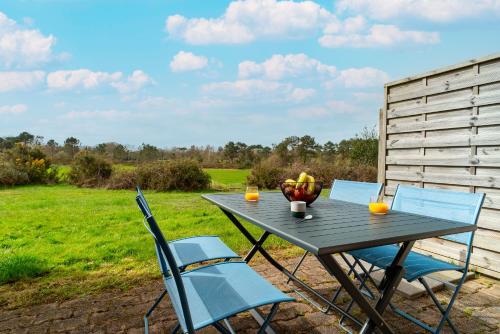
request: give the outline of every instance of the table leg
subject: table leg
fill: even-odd
[[[231,221],[250,242],[253,246],[251,250],[245,258],[247,263],[251,260],[256,251],[259,251],[264,258],[272,265],[290,279],[297,283],[304,289],[311,293],[328,305],[361,327],[363,324],[353,316],[345,311],[337,305],[331,302],[314,289],[298,278],[290,272],[274,259],[266,250],[262,248],[262,244],[270,234],[269,232],[265,231],[261,237],[257,241],[238,220],[233,214],[221,208],[224,213]]]
[[[245,256],[244,261],[248,263],[253,257],[257,251],[258,251],[262,248],[261,247],[266,240],[266,239],[272,234],[268,232],[266,230],[256,242],[247,255]]]
[[[388,305],[400,282],[404,273],[404,269],[403,265],[415,241],[407,241],[402,244],[397,254],[390,265],[386,270],[383,278],[379,286],[379,290],[381,291],[381,295],[374,309],[380,314],[382,314]],[[375,325],[376,325],[370,317],[365,323],[360,333],[371,333]]]
[[[317,256],[319,260],[331,275],[337,279],[341,285],[349,294],[362,310],[377,327],[384,333],[393,333],[387,323],[378,311],[372,307],[366,298],[346,274],[341,266],[331,253],[326,255]]]

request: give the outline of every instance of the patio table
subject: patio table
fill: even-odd
[[[204,194],[203,198],[217,205],[253,246],[244,259],[248,263],[258,251],[273,266],[299,285],[362,327],[360,333],[372,333],[375,327],[384,333],[392,333],[393,331],[382,316],[403,276],[404,270],[403,264],[415,241],[427,238],[472,231],[476,229],[476,226],[448,220],[396,211],[391,211],[386,215],[371,215],[366,206],[343,201],[319,198],[307,210],[307,214],[312,214],[314,219],[296,224],[297,219],[291,216],[289,203],[280,192],[261,192],[259,202],[246,202],[243,194]],[[329,273],[334,276],[368,317],[364,324],[317,292],[286,269],[263,248],[263,244],[271,233],[314,254]],[[391,244],[400,243],[399,252],[385,272],[384,277],[380,284],[382,293],[373,306],[351,280],[332,254],[363,248]],[[255,239],[236,217],[237,216],[259,227],[264,230],[259,239]]]

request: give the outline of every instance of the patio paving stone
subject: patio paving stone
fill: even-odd
[[[0,333],[143,333],[142,316],[163,288],[161,278],[126,291],[107,291],[97,295],[83,297],[61,302],[57,302],[17,309],[0,309]],[[465,283],[452,312],[452,318],[461,333],[500,333],[500,285],[498,281],[481,276]],[[272,324],[278,333],[306,333],[310,334],[345,333],[338,324],[339,316],[335,313],[325,315],[298,297],[296,302],[282,305]],[[313,257],[309,256],[305,261],[300,276],[324,293],[330,295],[338,285],[328,275]],[[403,309],[413,313],[426,322],[438,321],[439,313],[432,308],[432,302],[425,296],[412,300],[405,299],[400,295],[396,295],[393,301]],[[172,329],[177,321],[166,297],[150,319],[150,333],[164,333]],[[291,286],[287,285],[285,276],[258,258],[252,266],[279,288],[295,297]],[[397,333],[425,333],[422,329],[394,315],[391,311],[387,311],[384,315]],[[255,333],[258,326],[248,313],[243,313],[230,321],[237,333]],[[449,293],[445,290],[437,292],[439,300],[448,300]],[[282,261],[290,268],[298,259],[290,258]],[[343,293],[338,300],[348,303],[349,297]],[[216,333],[211,327],[201,333]],[[358,308],[353,308],[356,314],[361,314]],[[451,333],[446,327],[442,333]]]

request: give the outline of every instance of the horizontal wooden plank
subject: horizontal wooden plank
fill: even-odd
[[[495,209],[500,209],[500,195],[486,193],[484,205],[484,207]],[[500,216],[497,220],[500,225]]]
[[[450,79],[438,84],[420,88],[410,91],[398,94],[389,94],[388,99],[389,103],[425,96],[437,94],[466,88],[500,81],[500,70],[497,70],[489,72],[476,74],[471,76],[458,77],[453,79]]]
[[[487,208],[483,203],[483,207],[480,214],[478,221],[478,226],[482,228],[499,232],[500,230],[500,212],[499,210],[491,209]]]
[[[500,209],[500,190],[496,189],[488,188],[476,187],[476,192],[484,192],[486,195],[483,207],[493,209]],[[499,220],[498,218],[496,223],[500,225],[500,218]]]
[[[465,67],[471,67],[475,64],[479,64],[480,68],[487,67],[495,67],[489,65],[489,62],[493,62],[500,58],[500,53],[493,54],[468,60],[460,63],[440,68],[415,75],[392,81],[384,85],[391,90],[396,87],[401,85],[403,86],[421,79],[425,77],[440,75],[449,72]],[[481,63],[485,63],[484,65]]]
[[[489,250],[495,252],[500,253],[500,232],[492,230],[481,229],[477,229],[477,231],[475,232],[473,244],[475,248],[479,248]]]
[[[436,183],[456,185],[489,187],[494,188],[500,188],[500,177],[469,175],[457,175],[441,173],[433,173],[417,171],[415,172],[409,172],[387,171],[386,176],[387,179],[407,181]]]
[[[419,165],[450,166],[472,166],[495,167],[500,167],[500,156],[482,156],[480,157],[476,155],[458,155],[456,156],[445,157],[433,156],[429,157],[425,156],[410,156],[400,157],[388,156],[386,159],[386,164],[391,165]]]
[[[411,122],[391,124],[387,126],[387,134],[427,130],[447,129],[454,128],[461,128],[475,126],[483,126],[496,125],[500,124],[500,114],[487,114],[485,115],[478,115],[466,116],[452,117],[445,119],[439,119],[416,122]]]
[[[414,250],[421,253],[432,256],[445,261],[449,261],[453,260],[454,262],[463,263],[465,261],[466,251],[464,246],[444,239],[433,238],[431,239],[420,240],[415,243]],[[493,276],[500,277],[500,254],[496,252],[486,250],[479,248],[474,248],[471,258],[471,266],[476,267],[480,273],[484,269],[491,271],[490,275],[493,274]]]
[[[480,156],[487,156],[500,155],[500,146],[478,146],[477,149],[477,155]],[[500,144],[500,142],[498,142],[497,145]]]
[[[500,142],[500,133],[483,133],[476,135],[471,134],[467,135],[459,135],[447,136],[410,138],[396,139],[387,139],[387,149],[410,148],[417,148],[422,147],[426,148],[435,147],[455,147],[475,145],[475,146],[498,145]]]
[[[387,116],[389,119],[399,117],[409,116],[451,110],[461,109],[500,103],[500,91],[496,91],[491,94],[471,95],[465,98],[457,99],[436,103],[421,103],[416,106],[407,106],[395,107],[388,109]]]

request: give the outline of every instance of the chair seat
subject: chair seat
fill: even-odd
[[[189,265],[205,261],[229,258],[239,258],[239,255],[237,254],[226,245],[222,241],[218,236],[195,236],[176,240],[169,242],[170,247],[177,263],[180,268],[185,267]]]
[[[221,262],[216,264],[191,270],[181,274],[186,293],[194,328],[196,330],[236,314],[259,306],[281,302],[293,301],[294,299],[283,293],[259,275],[244,262]],[[165,284],[172,303],[184,332],[186,328],[180,302],[173,278],[169,277],[165,279]]]
[[[464,266],[458,266],[421,254],[411,251],[406,259],[404,263],[405,272],[403,277],[408,281],[412,281],[418,278],[434,272],[452,270],[462,270]],[[384,246],[372,247],[348,252],[350,255],[383,269],[389,267],[400,248],[394,245],[386,245]]]

